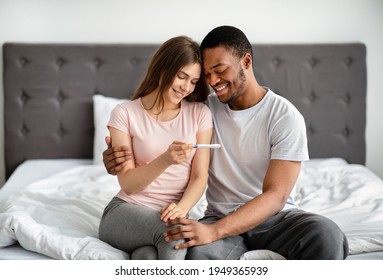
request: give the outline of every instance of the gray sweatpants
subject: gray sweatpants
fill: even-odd
[[[253,229],[243,234],[222,239],[206,245],[193,247],[189,248],[186,259],[195,259],[199,260],[206,259],[239,259],[241,255],[250,250],[265,249],[278,253],[288,259],[315,260],[322,260],[345,259],[348,255],[348,242],[345,235],[337,225],[329,219],[323,216],[311,213],[298,209],[292,209],[290,210],[282,211],[271,217],[261,224]],[[209,224],[218,220],[220,218],[211,216],[203,218],[200,222]]]
[[[186,253],[186,249],[177,250],[173,249],[176,244],[185,242],[183,240],[168,243],[164,241],[163,233],[169,229],[160,218],[160,213],[150,208],[142,206],[130,204],[116,197],[109,202],[104,211],[99,228],[99,239],[123,251],[130,253],[132,259],[154,259],[156,258],[164,260],[181,260],[185,258]],[[155,256],[156,252],[159,255]]]

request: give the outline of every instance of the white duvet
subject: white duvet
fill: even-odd
[[[46,255],[55,259],[130,259],[128,254],[114,248],[98,239],[98,226],[104,207],[119,189],[116,178],[107,174],[102,166],[94,165],[84,165],[60,173],[26,186],[21,193],[8,198],[0,207],[0,248],[14,244],[18,242],[23,248]],[[350,165],[340,159],[328,159],[326,160],[312,160],[304,164],[296,189],[296,200],[303,209],[325,215],[333,220],[343,229],[349,240],[350,254],[383,250],[383,181],[361,165]],[[196,218],[202,214],[206,202],[202,199],[200,204],[193,211],[191,215]]]
[[[112,247],[98,239],[98,226],[104,207],[114,195],[118,188],[116,178],[105,173],[101,166],[91,165],[76,167],[31,184],[24,188],[23,192],[9,198],[0,208],[0,248],[19,242],[22,247],[51,257],[55,259],[127,259],[129,255]]]

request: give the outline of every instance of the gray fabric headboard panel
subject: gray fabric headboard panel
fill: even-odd
[[[254,46],[255,73],[260,84],[267,85],[277,93],[287,98],[298,108],[305,118],[307,128],[310,157],[315,158],[341,157],[351,163],[365,164],[366,150],[365,132],[366,122],[366,101],[367,85],[366,48],[364,44],[329,44],[325,45],[271,45],[259,47]]]
[[[7,178],[16,167],[26,159],[47,158],[92,158],[94,134],[92,96],[98,94],[119,98],[126,98],[130,97],[143,75],[148,62],[159,45],[135,44],[92,44],[33,44],[7,43],[3,45],[4,65],[5,161]],[[261,85],[265,85],[291,101],[304,115],[308,131],[310,158],[341,157],[352,163],[365,163],[366,82],[366,50],[364,44],[350,44],[276,45],[253,45],[256,76]]]

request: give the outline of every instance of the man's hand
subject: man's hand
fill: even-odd
[[[204,224],[197,221],[185,218],[175,218],[177,219],[170,220],[167,224],[167,226],[176,226],[164,233],[165,241],[168,242],[182,239],[186,239],[187,242],[176,245],[175,249],[181,249],[190,247],[195,246],[208,244],[218,239],[216,234],[214,228],[213,224]]]
[[[105,141],[108,147],[103,153],[103,161],[104,165],[107,170],[108,173],[112,175],[116,175],[118,171],[119,171],[126,165],[127,161],[131,159],[132,157],[132,153],[127,146],[115,147],[112,148],[111,141],[111,139],[108,135],[105,139]]]

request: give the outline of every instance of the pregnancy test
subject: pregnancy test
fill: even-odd
[[[221,147],[221,145],[219,144],[196,144],[195,143],[194,148],[211,148],[216,149]]]

